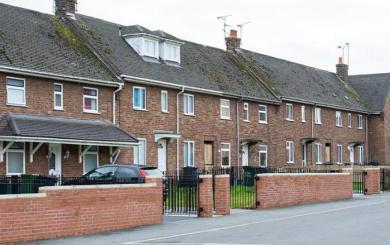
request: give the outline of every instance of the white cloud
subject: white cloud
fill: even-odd
[[[215,18],[220,15],[233,14],[228,23],[235,25],[249,20],[252,22],[244,27],[243,48],[324,69],[334,71],[338,53],[337,46],[348,41],[351,45],[351,73],[367,73],[390,72],[390,64],[389,51],[390,35],[385,31],[390,24],[387,11],[390,6],[390,2],[383,0],[373,0],[369,1],[361,0],[282,0],[194,0],[190,1],[176,0],[141,0],[137,1],[119,0],[79,0],[79,12],[88,15],[127,25],[139,24],[151,29],[161,29],[183,39],[221,48],[225,48],[222,31],[222,23]],[[53,0],[1,0],[1,2],[49,13],[53,12]]]

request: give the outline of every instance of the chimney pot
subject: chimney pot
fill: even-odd
[[[241,43],[241,39],[237,37],[237,30],[231,29],[230,32],[229,37],[227,37],[225,38],[226,46],[227,51],[234,51],[236,49],[240,48]]]
[[[343,58],[342,57],[339,57],[338,61],[339,60],[338,64],[345,64],[343,62]]]
[[[231,29],[230,32],[230,37],[237,37],[237,30]]]

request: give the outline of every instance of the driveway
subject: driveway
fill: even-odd
[[[169,217],[164,224],[96,235],[37,242],[32,244],[86,244],[90,245],[99,244],[141,244],[166,245],[171,244],[180,245],[184,244],[193,245],[208,244],[212,245],[225,244],[300,244],[351,244],[355,245],[362,244],[379,244],[390,245],[390,192],[381,195],[369,196],[358,196],[351,200],[278,209],[264,211],[246,210],[234,210],[232,215],[223,217],[205,218]]]

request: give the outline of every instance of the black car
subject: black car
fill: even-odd
[[[74,178],[63,178],[63,185],[77,185],[100,184],[117,184],[140,183],[144,183],[144,177],[149,176],[157,176],[161,177],[164,175],[157,168],[135,165],[130,165],[113,164],[109,165],[105,165],[94,169],[80,177]]]

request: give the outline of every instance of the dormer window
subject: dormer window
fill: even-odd
[[[172,43],[168,42],[163,42],[161,45],[161,55],[160,55],[163,60],[168,61],[179,63],[180,63],[180,46],[177,44]]]
[[[143,46],[143,52],[142,52],[144,56],[152,57],[158,59],[159,54],[158,45],[158,41],[156,40],[145,38],[143,40],[144,45]]]

